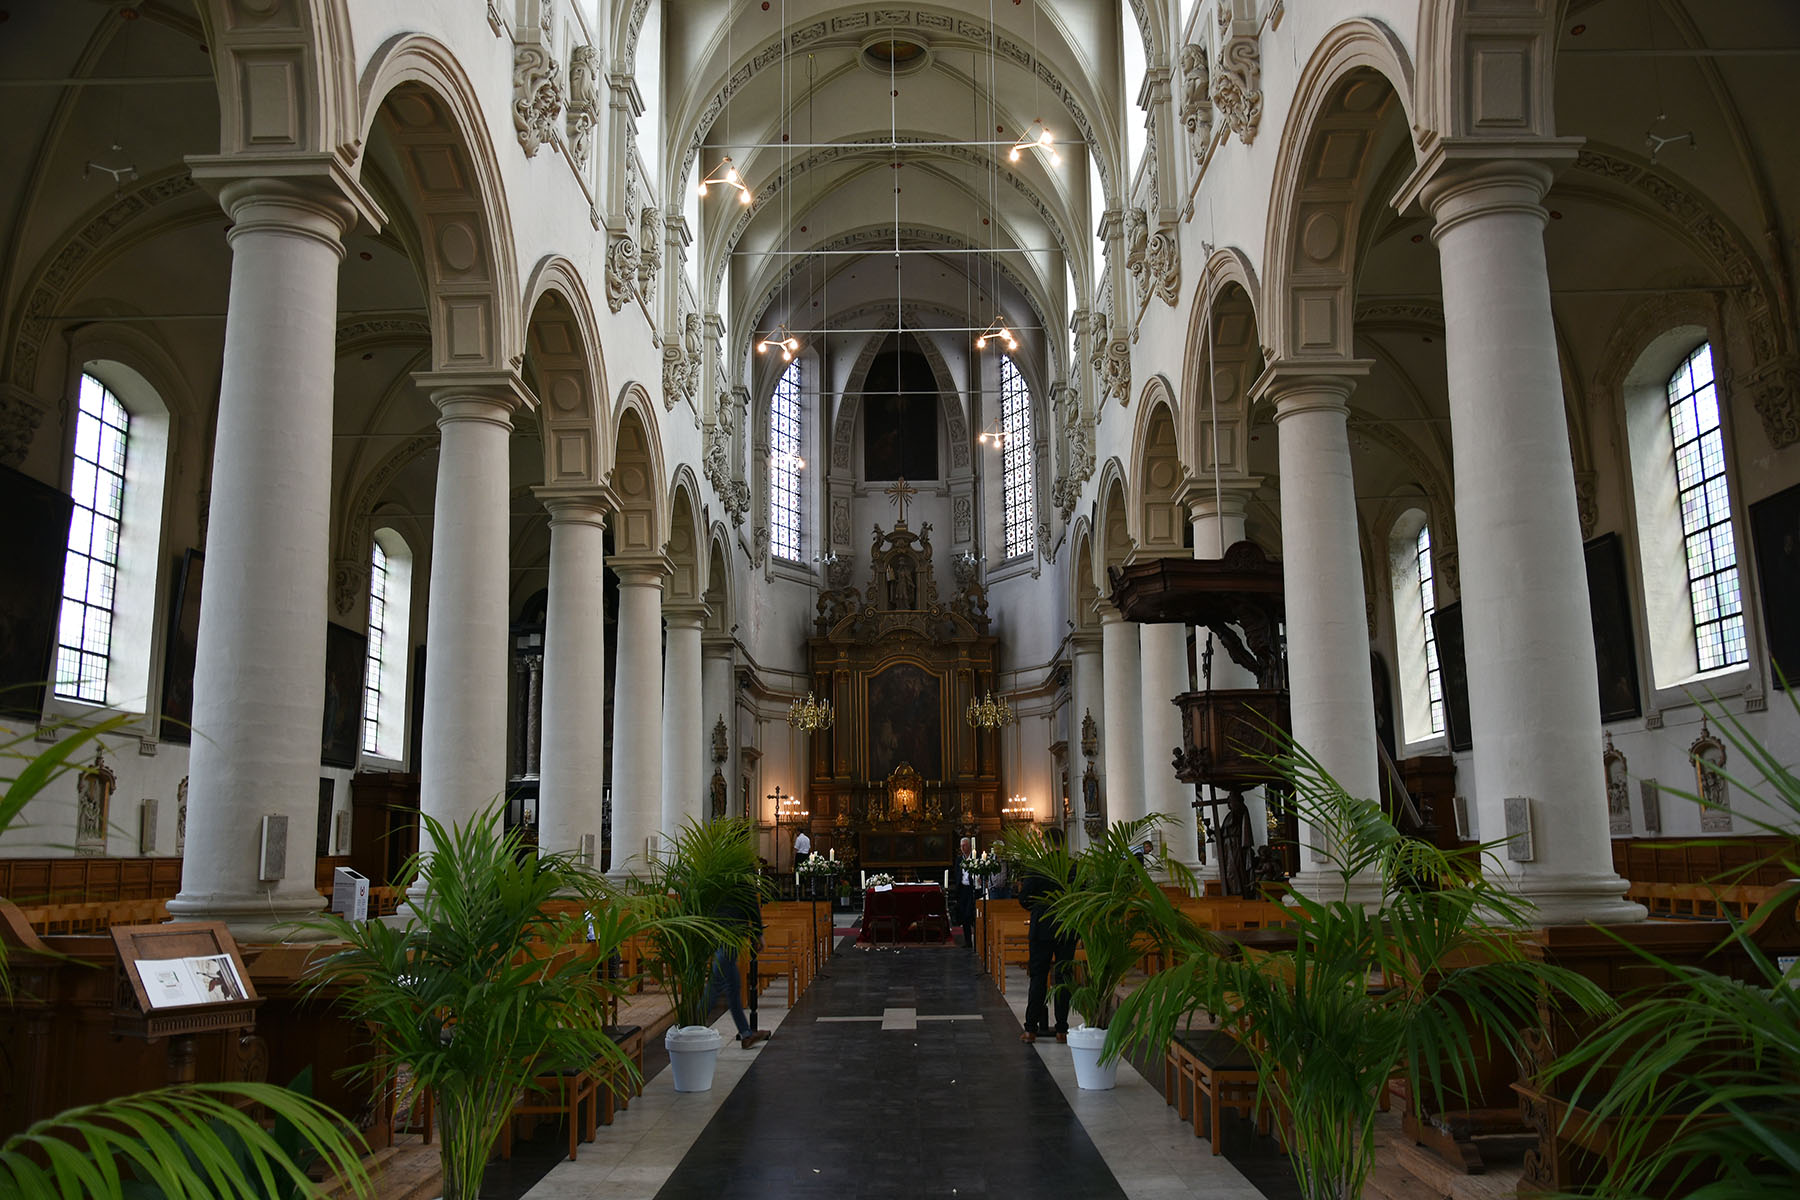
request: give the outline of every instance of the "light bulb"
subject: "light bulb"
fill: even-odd
[[[1009,161],[1017,163],[1020,158],[1020,152],[1016,147],[1009,152]]]
[[[735,183],[739,182],[739,176],[735,167],[728,166],[725,171],[724,177],[727,182],[731,183]]]
[[[752,201],[752,195],[746,188],[740,192],[739,199],[740,204],[748,206]]]
[[[782,358],[784,362],[792,362],[792,354],[787,348],[783,347],[782,352]]]
[[[705,197],[708,193],[708,185],[703,182],[697,185],[697,194],[702,197]]]
[[[1046,147],[1050,146],[1053,141],[1053,135],[1047,128],[1040,133],[1038,140],[1039,144]]]
[[[789,337],[787,340],[786,345],[788,349],[796,351],[799,349],[799,343],[796,338]]]
[[[765,341],[757,343],[756,352],[759,354],[765,354],[769,344]]]
[[[1055,165],[1061,165],[1062,161],[1059,154],[1053,149],[1049,153],[1050,160]]]
[[[978,350],[985,349],[987,342],[987,338],[984,336],[977,338],[976,347]]]

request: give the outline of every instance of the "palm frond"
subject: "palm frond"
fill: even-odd
[[[201,1084],[132,1095],[67,1111],[30,1127],[0,1145],[0,1195],[65,1198],[121,1196],[134,1175],[174,1200],[240,1196],[252,1200],[285,1192],[290,1187],[311,1190],[310,1180],[271,1133],[239,1106],[246,1103],[262,1106],[292,1126],[296,1134],[358,1196],[373,1195],[373,1187],[360,1158],[367,1148],[342,1118],[326,1106],[290,1090],[269,1084]]]

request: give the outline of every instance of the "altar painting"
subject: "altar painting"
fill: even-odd
[[[909,763],[927,780],[943,779],[941,735],[941,679],[918,666],[904,663],[886,668],[870,678],[867,690],[868,778],[885,780],[900,763]]]

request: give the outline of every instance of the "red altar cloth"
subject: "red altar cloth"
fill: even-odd
[[[944,916],[943,930],[947,932],[949,925],[943,889],[936,883],[895,884],[889,891],[865,890],[861,931],[858,938],[859,945],[872,943],[871,927],[877,919],[894,918],[894,940],[917,943],[927,940],[919,931],[920,919],[930,913]],[[941,943],[947,938],[934,929],[928,940]]]

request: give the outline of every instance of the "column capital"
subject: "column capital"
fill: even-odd
[[[1116,606],[1108,598],[1101,598],[1095,605],[1095,611],[1100,620],[1103,627],[1121,624],[1130,624]]]
[[[665,602],[662,608],[662,615],[670,629],[703,629],[708,613],[707,607],[704,603],[690,602]]]
[[[490,422],[511,430],[513,413],[530,407],[531,395],[518,374],[510,370],[479,369],[470,371],[420,371],[413,374],[413,381],[427,393],[431,401],[439,410],[438,427],[457,421]]]
[[[1347,412],[1349,397],[1359,382],[1370,370],[1374,360],[1358,359],[1326,359],[1314,360],[1289,358],[1273,360],[1251,386],[1250,393],[1252,400],[1274,402],[1276,422],[1300,412],[1328,409]]]
[[[354,227],[359,218],[377,231],[387,223],[387,217],[346,164],[336,154],[297,154],[293,155],[195,155],[184,158],[196,183],[215,197],[237,226],[260,226],[307,230],[313,220],[324,219],[337,225],[334,240]],[[285,221],[284,210],[293,210]]]
[[[1447,228],[1472,217],[1499,212],[1524,213],[1542,222],[1546,215],[1540,203],[1557,173],[1574,162],[1584,139],[1578,137],[1506,139],[1482,138],[1445,138],[1435,142],[1390,202],[1401,212],[1417,201],[1435,218],[1432,238],[1436,241]]]
[[[1071,634],[1068,639],[1073,651],[1076,655],[1096,653],[1102,652],[1103,636],[1098,630],[1077,630]]]
[[[666,556],[659,554],[639,554],[626,556],[615,555],[608,564],[619,578],[621,586],[653,587],[660,590],[664,582],[672,573],[672,564]]]
[[[704,657],[714,659],[731,659],[736,652],[736,639],[727,634],[708,634],[703,631],[702,650]]]
[[[1233,475],[1216,481],[1202,476],[1190,476],[1175,490],[1174,501],[1184,507],[1190,521],[1209,518],[1215,515],[1243,516],[1254,493],[1264,480],[1261,476]]]
[[[532,492],[542,503],[549,515],[551,527],[566,524],[583,524],[604,530],[608,515],[618,509],[616,499],[609,489],[583,485],[578,488],[554,485],[535,487]]]

